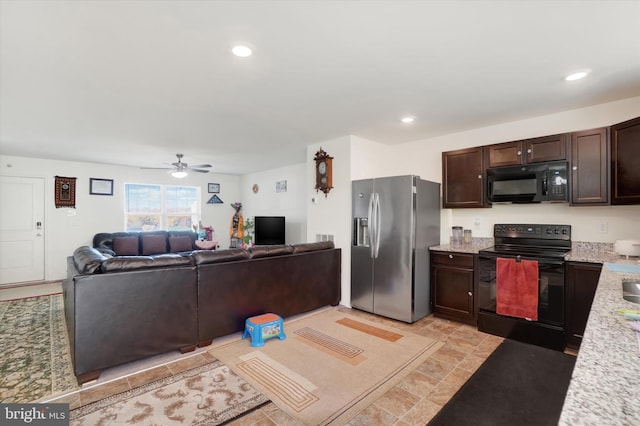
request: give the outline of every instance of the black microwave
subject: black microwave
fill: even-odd
[[[546,201],[552,201],[557,202],[568,201],[567,171],[568,167],[567,162],[560,161],[516,166],[510,166],[491,168],[487,169],[487,197],[489,203],[536,203]]]

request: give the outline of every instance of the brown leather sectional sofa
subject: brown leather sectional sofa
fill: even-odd
[[[330,242],[275,246],[257,246],[247,250],[237,249],[211,251],[199,250],[160,253],[149,255],[118,255],[113,246],[114,239],[105,234],[97,234],[93,247],[81,246],[67,259],[67,278],[63,285],[66,318],[75,373],[80,384],[98,378],[102,369],[174,350],[185,352],[210,344],[215,338],[242,331],[247,317],[267,312],[277,313],[284,318],[329,305],[337,305],[340,300],[341,251]],[[167,251],[170,248],[167,233]]]

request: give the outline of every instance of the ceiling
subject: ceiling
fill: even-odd
[[[150,167],[175,160],[175,153],[183,153],[185,163],[212,163],[214,172],[243,174],[307,161],[306,146],[349,134],[387,144],[396,144],[593,105],[640,95],[640,1],[168,1],[0,1],[0,153],[10,155]],[[238,41],[250,43],[255,53],[247,59],[231,55],[231,46]],[[591,69],[588,78],[568,84],[561,77],[579,69]],[[409,126],[399,121],[404,114],[417,117]]]

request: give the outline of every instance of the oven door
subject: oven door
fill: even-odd
[[[522,259],[538,261],[539,283],[538,323],[547,324],[562,327],[564,326],[564,262],[561,260],[545,259],[523,256]],[[496,314],[496,261],[497,257],[510,258],[515,258],[515,255],[480,254],[479,258],[478,279],[478,308],[480,312],[485,312]]]

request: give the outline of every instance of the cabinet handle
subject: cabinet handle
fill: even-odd
[[[532,149],[530,147],[528,150],[527,148],[527,153],[530,154],[532,153]]]
[[[521,156],[522,152],[519,150],[518,152],[517,150],[517,155],[520,156]]]
[[[469,296],[472,296],[472,292],[470,290],[468,293]]]
[[[449,259],[453,259],[454,257],[454,256],[450,254],[449,256],[448,254]]]
[[[577,166],[573,166],[572,169],[573,171],[574,169],[574,171],[578,169],[578,167]]]
[[[478,179],[482,179],[482,174],[479,174],[478,177]]]

